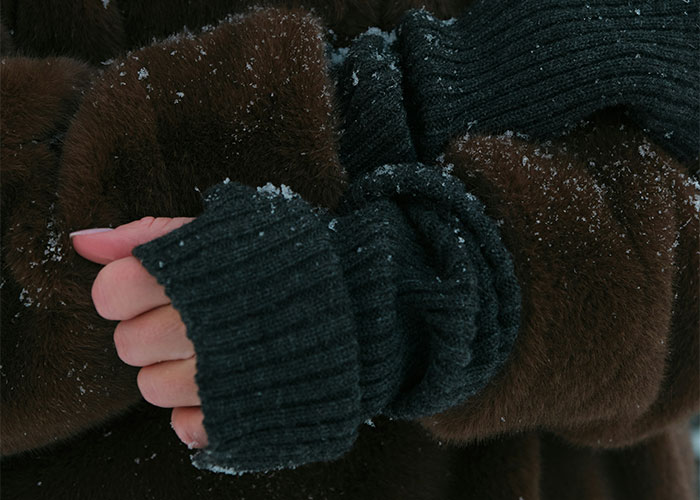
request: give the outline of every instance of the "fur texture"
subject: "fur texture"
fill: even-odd
[[[3,60],[0,69],[3,107],[0,113],[2,134],[2,288],[0,295],[2,302],[2,393],[1,448],[4,455],[64,439],[87,427],[119,413],[138,400],[138,392],[128,386],[134,382],[135,372],[123,366],[112,349],[105,348],[114,326],[96,316],[91,304],[90,287],[98,267],[77,259],[70,246],[64,224],[58,213],[59,198],[56,187],[60,146],[70,119],[92,74],[90,68],[71,59],[59,58],[41,60],[16,58]]]
[[[440,438],[463,441],[516,431],[547,429],[580,444],[607,447],[626,446],[698,411],[699,346],[698,251],[699,233],[698,212],[693,202],[698,193],[682,167],[618,117],[599,117],[592,124],[553,144],[529,144],[513,136],[464,138],[455,142],[445,156],[469,188],[484,201],[492,216],[503,221],[503,238],[514,257],[516,273],[523,289],[523,318],[517,346],[507,369],[483,392],[463,406],[424,421]]]
[[[13,54],[15,50],[11,35],[8,29],[4,25],[0,20],[0,56],[5,56]]]
[[[135,371],[118,362],[111,344],[113,323],[99,319],[91,306],[90,285],[100,267],[81,260],[71,249],[67,233],[81,228],[116,225],[154,213],[197,215],[201,207],[201,191],[227,177],[253,185],[286,183],[311,201],[332,208],[345,188],[336,153],[336,128],[331,104],[332,84],[325,74],[323,46],[317,21],[304,13],[287,12],[274,16],[253,15],[246,23],[227,24],[197,39],[176,40],[135,53],[98,77],[84,97],[80,94],[89,82],[89,68],[69,59],[10,59],[2,66],[3,190],[3,353],[3,384],[2,453],[6,454],[34,448],[71,435],[105,419],[136,402]],[[272,54],[289,53],[290,59],[281,63]],[[256,48],[261,37],[275,42]],[[68,119],[83,100],[67,132]],[[151,70],[146,78],[140,68]]]
[[[259,13],[224,24],[198,37],[181,36],[136,52],[111,66],[89,91],[67,135],[60,181],[63,207],[69,229],[119,223],[156,213],[196,215],[201,209],[201,191],[227,177],[252,186],[267,182],[288,184],[312,203],[333,208],[343,191],[345,180],[337,159],[335,115],[331,104],[333,85],[325,72],[325,57],[321,29],[315,18],[299,10],[275,13]],[[278,54],[288,54],[283,61]]]
[[[106,10],[100,2],[64,2],[72,16],[50,3],[33,19],[26,14],[45,2],[2,2],[2,16],[21,55],[69,54],[94,63],[123,54],[104,71],[67,58],[5,58],[0,66],[2,150],[2,370],[2,491],[9,498],[221,498],[300,499],[315,498],[400,499],[563,499],[692,498],[685,417],[698,409],[698,220],[685,170],[615,114],[597,117],[588,127],[552,144],[533,144],[515,137],[475,137],[456,140],[444,160],[502,223],[502,235],[513,254],[524,293],[525,318],[517,348],[504,373],[481,394],[463,406],[417,424],[376,419],[375,427],[364,426],[355,449],[339,461],[261,475],[234,477],[198,471],[168,425],[168,412],[139,402],[134,371],[117,360],[112,343],[113,323],[98,318],[88,292],[99,267],[75,256],[67,232],[88,227],[114,225],[146,215],[198,215],[201,191],[226,177],[250,184],[286,183],[318,205],[334,207],[346,186],[337,158],[337,137],[332,85],[327,76],[319,22],[299,10],[237,18],[199,35],[182,35],[123,56],[124,52],[179,30],[184,23],[193,28],[245,9],[253,2],[110,2]],[[388,30],[412,2],[358,2],[318,2],[317,9],[341,41],[376,24]],[[433,2],[443,17],[452,17],[465,2]]]
[[[17,44],[25,55],[44,57],[63,54],[96,64],[122,54],[128,50],[134,50],[183,30],[197,31],[203,26],[216,24],[228,15],[249,13],[262,7],[304,8],[313,12],[322,19],[325,25],[332,29],[337,43],[343,45],[372,25],[391,31],[406,10],[413,8],[425,8],[440,17],[449,18],[455,16],[474,0],[401,0],[397,1],[375,0],[222,0],[201,1],[179,0],[154,0],[146,2],[139,0],[112,0],[106,3],[95,0],[40,0],[29,2],[5,0],[0,8],[0,14],[7,27],[12,30]]]
[[[16,0],[3,1],[0,11],[3,21],[14,34],[13,39],[24,55],[45,57],[64,55],[95,63],[108,59],[120,49],[125,43],[121,16],[114,2],[105,2],[85,0],[38,0],[29,2]]]

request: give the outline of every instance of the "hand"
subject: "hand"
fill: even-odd
[[[164,290],[131,253],[134,247],[164,235],[193,220],[192,218],[159,218],[147,217],[113,229],[95,229],[80,231],[71,234],[72,243],[77,253],[87,259],[106,266],[98,273],[92,288],[92,298],[98,314],[106,319],[119,321],[114,333],[114,340],[119,358],[129,365],[142,367],[136,380],[140,391],[146,401],[160,407],[172,408],[172,426],[180,439],[190,447],[201,448],[209,444],[203,425],[203,415],[195,381],[196,359],[193,345],[186,335],[186,328],[177,311],[172,305]]]

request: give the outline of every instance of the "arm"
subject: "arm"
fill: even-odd
[[[525,430],[545,430],[558,433],[577,443],[597,446],[622,447],[686,418],[698,410],[698,310],[698,190],[683,169],[631,127],[599,117],[590,126],[552,144],[529,144],[511,136],[466,138],[453,143],[446,157],[469,189],[483,200],[491,216],[503,221],[501,228],[505,244],[513,254],[516,274],[523,291],[522,325],[513,355],[505,370],[480,395],[445,413],[425,420],[424,424],[441,439],[465,441]]]
[[[378,414],[411,419],[443,410],[480,390],[505,361],[517,331],[519,294],[507,253],[503,250],[495,224],[483,215],[481,204],[452,179],[420,165],[386,167],[358,180],[346,198],[342,213],[335,218],[313,210],[297,196],[267,188],[256,190],[232,183],[220,185],[209,193],[205,214],[183,228],[134,250],[147,269],[156,276],[181,314],[197,354],[197,378],[210,446],[195,459],[198,465],[215,469],[222,466],[238,472],[295,466],[312,461],[333,459],[350,449],[360,423]]]
[[[665,145],[666,149],[684,161],[697,163],[700,149],[696,107],[687,104],[696,103],[700,90],[700,67],[697,63],[700,10],[693,3],[647,0],[631,5],[625,0],[608,0],[581,2],[500,0],[496,2],[484,0],[475,3],[457,20],[442,22],[424,11],[413,11],[399,26],[397,47],[402,61],[405,87],[409,89],[407,104],[409,120],[419,132],[416,148],[422,161],[433,160],[447,145],[447,139],[463,132],[488,133],[514,130],[541,139],[563,136],[596,111],[615,106],[623,106],[631,112],[637,124],[648,130],[651,137]]]

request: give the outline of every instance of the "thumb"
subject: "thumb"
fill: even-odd
[[[88,229],[71,233],[70,237],[74,248],[79,255],[91,261],[101,264],[107,264],[115,260],[130,256],[133,248],[164,235],[195,219],[188,217],[169,218],[163,217],[146,217],[118,227],[112,230],[106,229]]]

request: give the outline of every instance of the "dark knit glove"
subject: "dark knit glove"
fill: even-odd
[[[136,249],[134,253],[165,288],[186,325],[197,354],[197,378],[210,446],[193,458],[196,466],[234,473],[266,470],[337,458],[351,448],[361,423],[378,414],[412,419],[442,411],[478,392],[505,362],[515,339],[519,318],[519,292],[509,255],[501,243],[496,224],[484,215],[482,205],[449,175],[418,165],[385,166],[359,179],[351,188],[337,217],[314,209],[284,186],[253,189],[236,183],[221,184],[208,191],[206,211],[192,223]]]
[[[402,161],[433,161],[452,137],[466,133],[500,133],[510,130],[540,139],[559,137],[595,112],[613,106],[624,106],[655,139],[686,162],[696,160],[700,151],[698,112],[700,105],[700,10],[696,0],[647,0],[630,4],[629,0],[527,0],[479,0],[458,20],[441,21],[424,10],[408,13],[393,34],[370,30],[355,41],[337,70],[346,131],[341,141],[341,158],[351,174],[381,165],[391,153]]]

